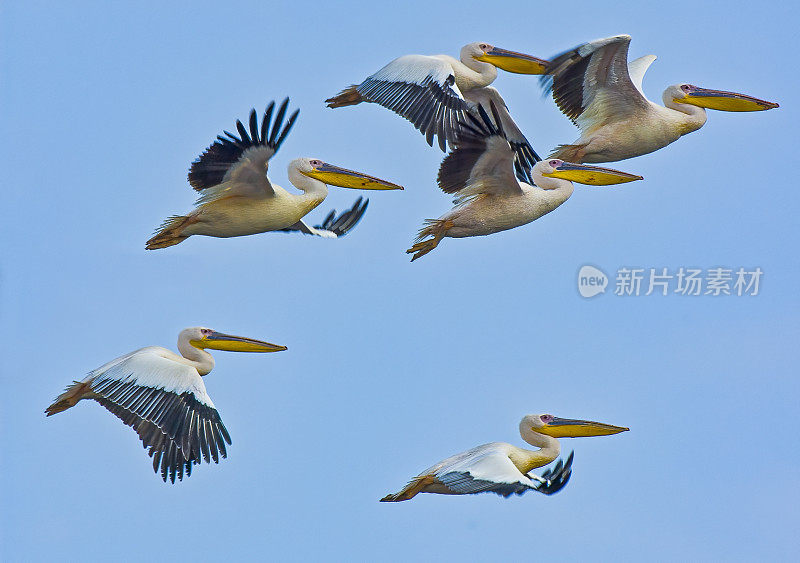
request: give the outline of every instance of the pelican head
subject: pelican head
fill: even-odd
[[[290,162],[290,168],[294,168],[304,175],[327,184],[346,188],[380,190],[403,190],[402,186],[362,173],[338,167],[317,159],[300,158]]]
[[[543,161],[537,162],[532,170],[546,177],[551,177],[591,185],[607,185],[624,183],[643,179],[642,176],[630,174],[612,169],[584,164],[576,164],[557,159],[550,159]]]
[[[520,432],[529,431],[557,438],[585,437],[611,435],[630,430],[626,427],[622,427],[591,421],[560,418],[549,414],[526,415],[520,423]]]
[[[490,44],[482,42],[476,42],[464,46],[461,51],[461,59],[464,60],[470,58],[483,62],[489,63],[496,67],[509,72],[521,74],[533,74],[538,75],[545,74],[548,63],[548,61],[544,60],[522,53],[511,51],[496,47]]]
[[[779,107],[779,104],[763,100],[742,94],[731,92],[707,89],[689,84],[677,84],[669,87],[664,94],[665,103],[669,101],[681,104],[689,104],[703,108],[734,112],[761,111]]]
[[[188,342],[192,346],[199,349],[210,349],[239,352],[274,352],[287,350],[287,347],[253,339],[224,334],[205,327],[192,327],[183,330],[179,336],[179,342]]]

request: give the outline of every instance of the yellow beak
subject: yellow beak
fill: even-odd
[[[567,419],[554,417],[551,422],[547,423],[544,427],[532,429],[536,432],[557,438],[578,437],[585,437],[611,435],[630,430],[626,427],[622,427],[591,421]]]
[[[348,188],[359,189],[384,190],[404,190],[402,186],[365,174],[342,168],[326,163],[324,163],[319,166],[315,167],[310,172],[300,171],[305,175],[331,185]]]
[[[550,173],[543,173],[544,176],[553,177],[590,185],[608,185],[624,183],[643,179],[642,176],[630,174],[612,169],[589,165],[563,162]]]
[[[287,347],[253,339],[229,335],[217,332],[213,332],[200,340],[191,340],[189,344],[201,349],[210,349],[239,352],[274,352],[287,350]]]
[[[687,92],[683,98],[676,98],[674,102],[694,105],[704,108],[724,111],[735,112],[762,111],[779,107],[779,104],[763,100],[742,94],[730,92],[706,89],[695,87],[694,90]]]
[[[477,60],[489,63],[505,71],[514,73],[538,75],[545,74],[547,66],[550,62],[529,55],[495,47],[481,56],[473,57]]]

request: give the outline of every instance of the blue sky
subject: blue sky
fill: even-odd
[[[0,551],[4,560],[118,559],[439,560],[787,560],[797,556],[800,496],[798,390],[797,129],[796,7],[721,1],[704,5],[569,3],[510,3],[205,3],[143,4],[7,2],[0,6],[0,118],[5,200],[0,212],[5,243],[0,258],[0,312],[2,336]],[[746,93],[781,103],[781,109],[753,114],[711,113],[706,127],[653,154],[617,164],[645,181],[608,188],[578,187],[567,204],[534,224],[488,237],[445,241],[434,252],[411,265],[405,253],[423,219],[440,216],[451,204],[434,182],[441,155],[402,119],[377,105],[329,111],[321,101],[405,53],[457,53],[463,44],[480,40],[545,58],[594,37],[631,33],[631,55],[659,54],[644,81],[645,93],[657,101],[666,85],[683,82]],[[185,179],[189,164],[224,128],[286,95],[301,109],[299,120],[271,166],[272,181],[287,187],[286,164],[298,156],[316,157],[404,184],[404,192],[371,192],[368,214],[348,237],[337,241],[271,233],[228,240],[197,237],[167,251],[145,252],[143,243],[165,216],[190,210],[194,196]],[[174,348],[178,331],[197,324],[288,345],[287,353],[259,355],[216,353],[217,366],[205,382],[233,438],[227,461],[199,467],[180,485],[166,486],[153,472],[135,434],[98,405],[85,402],[54,418],[41,412],[67,384],[114,357],[148,344]],[[562,441],[576,452],[574,478],[560,495],[420,497],[391,506],[376,501],[437,460],[481,443],[504,440],[522,446],[516,427],[521,416],[540,411],[631,427],[622,435]],[[759,267],[765,272],[758,297],[579,297],[574,277],[587,262],[610,273],[625,267]],[[501,74],[495,84],[539,153],[578,137],[575,129],[540,92],[535,77]],[[335,188],[313,218],[350,205],[358,192]]]

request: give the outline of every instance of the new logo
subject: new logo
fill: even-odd
[[[590,265],[583,265],[578,272],[578,290],[581,296],[585,298],[590,298],[604,292],[608,284],[608,277],[602,270]]]

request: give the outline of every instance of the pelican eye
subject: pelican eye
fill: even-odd
[[[548,423],[552,421],[554,416],[547,414],[540,416],[540,420],[545,423]]]
[[[682,84],[680,88],[685,92],[687,92],[691,90],[692,88],[692,86],[688,84]]]
[[[560,164],[560,161],[558,160],[552,160],[548,162],[550,166],[555,168],[556,167]]]

